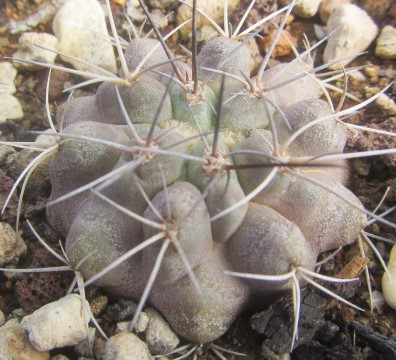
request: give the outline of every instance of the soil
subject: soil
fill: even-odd
[[[290,359],[396,359],[396,312],[384,304],[380,304],[370,313],[365,279],[362,274],[358,283],[346,286],[328,286],[331,290],[355,304],[367,310],[363,313],[330,298],[308,286],[303,290],[299,337]],[[285,294],[267,309],[259,313],[251,312],[238,317],[234,325],[216,344],[248,355],[243,359],[280,359],[289,349],[293,322],[291,296]],[[0,309],[9,317],[20,316],[64,295],[71,280],[70,276],[48,273],[31,275],[22,278],[0,274]],[[29,248],[28,255],[21,258],[18,267],[58,265],[44,254],[24,220],[29,219],[37,230],[55,249],[59,250],[59,237],[45,221],[45,204],[50,192],[50,186],[46,166],[41,166],[32,178],[28,186],[22,210],[20,229]],[[30,141],[36,137],[31,131],[48,129],[48,123],[45,111],[44,92],[47,79],[47,70],[33,72],[19,71],[16,81],[17,91],[16,95],[22,105],[25,115],[22,120],[9,121],[0,125],[0,141]],[[388,192],[379,212],[396,205],[396,154],[384,157],[366,158],[352,161],[350,168],[350,181],[348,186],[359,198],[367,209],[374,210],[388,187]],[[352,62],[350,66],[369,66],[369,70],[363,70],[367,77],[366,81],[348,80],[348,91],[360,99],[367,99],[367,88],[381,89],[390,83],[396,74],[396,61],[380,59],[374,55],[374,45],[366,53]],[[11,20],[22,20],[35,13],[46,0],[0,0],[0,57],[10,57],[16,50],[19,34],[9,34],[8,25]],[[340,251],[322,267],[322,274],[333,276],[341,273],[345,276],[358,276],[362,271],[366,262],[359,258],[358,246],[354,244]],[[4,200],[19,174],[33,156],[31,152],[25,150],[10,153],[3,161],[0,157],[0,205]],[[396,132],[396,118],[372,103],[366,109],[347,121],[387,131]],[[396,148],[396,139],[362,132],[348,141],[347,152],[392,148]],[[54,71],[50,92],[50,109],[55,114],[57,106],[66,100],[67,94],[61,93],[65,84],[76,83],[79,79],[61,72]],[[299,50],[303,48],[303,33],[311,42],[315,40],[313,25],[321,23],[319,17],[307,20],[293,18],[287,29],[297,41]],[[383,270],[370,249],[366,248],[371,284],[374,291],[380,292]],[[381,13],[379,9],[372,9],[379,27],[396,23],[396,4]],[[15,194],[6,210],[1,216],[0,220],[15,226],[17,211],[17,198]],[[394,229],[376,222],[366,231],[395,240]],[[115,328],[115,320],[104,310],[97,316],[105,331],[111,334]],[[113,1],[113,8],[117,23],[123,23],[123,1]],[[376,246],[386,262],[391,245],[378,241]],[[51,355],[64,354],[71,359],[77,358],[77,354],[71,349],[52,350]],[[36,26],[32,31],[51,33],[51,21]],[[209,349],[201,348],[199,359],[211,359],[215,356]],[[101,289],[88,290],[88,301],[102,295]],[[386,93],[391,99],[396,100],[396,85]],[[315,62],[320,63],[323,49],[318,49]],[[346,99],[344,108],[355,105],[352,100]],[[391,214],[388,219],[396,224],[396,214]],[[274,1],[260,1],[272,8]],[[370,8],[370,1],[361,1],[360,4]],[[342,88],[345,82],[341,78],[336,85]],[[279,57],[274,61],[285,61],[291,57]],[[340,100],[340,95],[334,94],[335,104]],[[83,90],[88,93],[94,93],[93,87]],[[109,306],[116,303],[117,299],[109,299]],[[247,6],[250,1],[243,0],[241,6]],[[240,357],[224,354],[229,358],[235,359]],[[170,22],[166,32],[175,24]]]

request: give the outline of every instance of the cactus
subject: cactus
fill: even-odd
[[[308,163],[301,158],[318,157],[330,152],[343,152],[348,132],[326,102],[319,99],[322,90],[315,79],[305,76],[272,91],[270,87],[314,68],[308,56],[263,72],[253,80],[250,74],[250,55],[245,43],[219,35],[204,46],[197,57],[198,76],[186,63],[166,64],[167,54],[156,39],[132,39],[124,54],[128,73],[134,72],[154,46],[157,50],[143,66],[153,67],[153,72],[137,73],[126,85],[100,84],[95,96],[75,99],[61,108],[57,117],[64,124],[60,135],[72,135],[59,148],[50,165],[52,192],[47,209],[47,216],[51,224],[66,237],[66,254],[88,280],[107,267],[109,271],[94,282],[113,293],[139,300],[143,297],[161,311],[179,334],[192,342],[206,343],[214,340],[224,333],[238,314],[249,305],[251,297],[268,296],[291,287],[288,282],[273,284],[244,280],[224,274],[224,270],[258,274],[281,275],[296,267],[314,263],[319,253],[353,242],[367,222],[358,199],[342,185],[345,169],[338,162],[313,161],[305,168],[298,165]],[[93,190],[87,190],[76,196],[68,196],[70,192],[113,172],[113,176]],[[126,252],[143,244],[142,250],[113,268],[111,264]],[[301,133],[289,146],[284,146],[295,132],[313,121],[318,122]],[[324,184],[319,187],[311,178]],[[250,197],[260,186],[262,190]],[[123,166],[126,170],[115,174]]]
[[[132,326],[146,301],[153,304],[167,319],[178,334],[195,344],[214,341],[225,332],[238,314],[259,298],[265,299],[289,289],[295,291],[313,270],[319,253],[353,243],[367,224],[367,212],[359,200],[343,185],[348,174],[343,151],[348,135],[348,126],[340,118],[362,107],[365,103],[343,111],[336,112],[330,103],[321,99],[325,88],[315,76],[316,70],[308,51],[290,62],[266,69],[268,57],[264,59],[257,75],[252,77],[250,70],[252,61],[245,41],[236,34],[229,37],[221,35],[205,44],[190,65],[179,60],[159,40],[140,38],[131,39],[124,54],[120,53],[123,66],[118,79],[102,83],[94,96],[75,98],[61,106],[57,114],[59,141],[49,166],[52,191],[46,210],[49,223],[66,238],[65,250],[71,266],[79,270],[88,284],[103,286],[110,293],[140,301]],[[293,4],[285,9],[290,13]]]

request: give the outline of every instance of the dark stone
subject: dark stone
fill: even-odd
[[[108,307],[106,311],[108,316],[111,317],[112,320],[117,322],[122,321],[131,320],[135,312],[137,307],[136,303],[131,300],[124,299],[120,299],[117,303],[112,305]]]

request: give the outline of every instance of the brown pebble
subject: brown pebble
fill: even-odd
[[[92,313],[95,317],[99,315],[106,307],[108,303],[108,299],[107,296],[102,295],[95,298],[91,301],[90,306]]]
[[[297,46],[297,38],[288,31],[284,30],[275,47],[271,55],[272,58],[280,57],[288,55],[292,52],[292,46]],[[262,44],[264,52],[268,52],[276,34],[276,29],[274,29],[270,34],[263,38]]]
[[[67,72],[58,70],[52,70],[49,88],[49,100],[51,101],[59,99],[63,94],[64,86],[65,82],[69,80],[69,75]],[[40,99],[44,100],[45,98],[49,70],[43,70],[38,73],[39,82],[36,88],[37,94]]]
[[[369,65],[365,67],[364,68],[363,70],[365,74],[371,78],[373,77],[377,77],[379,75],[381,68],[379,66],[373,65]]]
[[[388,10],[392,4],[393,0],[365,0],[361,1],[360,5],[374,20],[378,21],[382,21],[387,15]]]

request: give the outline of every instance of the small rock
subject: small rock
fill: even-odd
[[[365,74],[366,75],[371,78],[373,78],[377,77],[380,73],[381,69],[379,66],[373,65],[366,65],[363,70]]]
[[[19,324],[7,325],[0,328],[0,359],[9,360],[7,359],[24,360],[49,360],[51,355],[46,351],[39,351],[33,348],[29,342],[23,329]]]
[[[385,94],[381,94],[376,100],[375,102],[377,106],[381,108],[381,110],[385,112],[387,115],[392,116],[396,115],[396,105],[393,99],[389,97],[389,96]]]
[[[323,325],[319,327],[315,334],[315,339],[318,339],[320,342],[329,346],[336,340],[337,335],[338,335],[340,330],[339,326],[334,323],[330,321],[326,321]]]
[[[59,141],[59,140],[56,135],[55,137],[53,134],[53,130],[51,129],[46,129],[36,138],[35,143],[40,144],[44,144],[48,147],[50,147],[55,145],[60,142]]]
[[[321,18],[322,23],[326,24],[331,14],[334,10],[337,7],[343,4],[350,4],[352,0],[323,0],[320,5],[319,10],[320,20]]]
[[[139,316],[134,329],[137,333],[141,333],[145,331],[147,327],[149,321],[149,317],[148,316],[145,312],[140,312]],[[129,331],[129,329],[131,322],[129,321],[124,321],[122,322],[118,322],[116,328],[116,332],[122,332]]]
[[[49,360],[70,360],[67,356],[63,355],[59,354],[61,355],[56,355],[50,358],[52,359]]]
[[[202,0],[197,0],[197,7],[215,21],[216,23],[221,25],[223,23],[224,11],[224,1]],[[177,21],[178,26],[185,21],[192,18],[192,7],[184,4],[183,4],[178,8]],[[191,23],[184,25],[180,30],[181,36],[185,39],[191,37],[191,30],[192,28]],[[210,24],[208,20],[203,16],[199,14],[197,18],[197,28],[202,28],[206,24]],[[239,4],[240,0],[228,0],[228,13],[231,14],[238,4]],[[192,0],[186,1],[190,4],[192,4]]]
[[[322,0],[299,0],[293,9],[293,13],[302,18],[310,18],[314,16],[315,16],[319,9],[319,6]],[[284,6],[288,5],[293,1],[291,0],[281,0],[280,2],[282,6]]]
[[[11,154],[15,152],[15,149],[12,147],[8,145],[0,145],[0,167],[2,164],[3,166],[6,161],[7,157]]]
[[[106,312],[111,318],[113,320],[118,322],[132,319],[132,317],[137,307],[136,303],[131,300],[124,299],[120,299],[116,304],[112,305],[107,308]]]
[[[16,89],[14,83],[15,78],[17,74],[17,71],[14,67],[10,62],[0,62],[0,93],[5,93],[12,94],[16,92]]]
[[[52,50],[56,49],[57,40],[55,36],[49,34],[43,33],[36,33],[30,32],[28,33],[23,33],[19,39],[17,52],[12,56],[18,59],[23,60],[28,62],[15,61],[14,62],[15,67],[25,70],[35,71],[42,68],[41,66],[36,64],[28,63],[30,61],[32,61],[49,64],[53,64],[55,59],[57,55],[55,52],[46,50],[47,49]]]
[[[4,325],[5,323],[5,317],[4,313],[0,310],[0,327]]]
[[[149,315],[149,320],[145,334],[146,334],[146,342],[151,353],[156,354],[166,354],[170,352],[178,346],[179,342],[179,337],[175,334],[166,321],[154,308],[148,308],[144,311]]]
[[[22,107],[18,99],[14,96],[10,94],[6,93],[0,93],[0,124],[5,123],[8,119],[12,119],[14,120],[23,118],[24,114],[22,110]]]
[[[362,176],[366,176],[369,175],[370,171],[370,164],[366,159],[356,158],[358,159],[353,159],[352,164],[354,169],[356,173]]]
[[[65,83],[69,80],[70,76],[69,72],[53,69],[51,73],[50,81],[48,91],[49,100],[52,101],[58,99],[64,95],[63,91],[65,87]],[[47,85],[49,73],[48,69],[43,70],[37,73],[38,83],[35,89],[37,93],[38,99],[45,99],[47,89]],[[59,64],[55,65],[63,66]]]
[[[96,332],[96,328],[89,327],[88,330],[88,337],[79,343],[74,347],[75,352],[80,356],[93,356],[93,345],[95,337]]]
[[[395,0],[361,0],[360,2],[360,6],[369,13],[371,17],[377,21],[380,21],[384,19],[387,15],[387,13],[391,5],[394,1]]]
[[[18,268],[17,265],[13,264],[10,264],[5,266],[5,268],[9,271],[4,271],[3,274],[5,278],[6,278],[14,283],[18,280],[24,279],[25,278],[25,274],[16,272],[14,272],[11,270]]]
[[[93,299],[90,304],[92,314],[96,317],[97,316],[105,309],[108,303],[108,299],[107,296],[102,295]]]
[[[147,19],[142,9],[140,8],[138,9],[139,4],[134,4],[134,1],[128,1],[127,6],[127,15],[133,22],[142,23],[142,22],[147,20]]]
[[[381,33],[377,40],[375,52],[376,56],[385,59],[396,59],[396,29],[392,26],[385,26],[381,32]]]
[[[106,340],[96,337],[94,341],[93,347],[93,351],[96,359],[98,360],[102,360],[106,344]]]
[[[314,24],[313,26],[315,35],[317,39],[321,40],[325,38],[327,35],[326,28],[323,26],[317,25],[319,24]]]
[[[363,82],[367,81],[367,77],[359,70],[355,70],[348,73],[349,77],[354,80],[359,82]]]
[[[19,322],[18,318],[13,317],[9,319],[0,329],[2,330],[6,328],[12,327],[19,326]]]
[[[26,313],[23,308],[18,308],[13,310],[12,311],[12,316],[15,318],[19,319],[19,322],[26,314]]]
[[[20,236],[17,235],[17,234],[9,224],[1,222],[0,225],[0,266],[3,266],[8,263],[17,261],[20,255],[26,252],[27,248],[25,243]]]
[[[102,360],[151,360],[152,358],[146,344],[142,341],[135,335],[131,333],[120,333],[111,337],[107,342],[104,352]]]
[[[57,7],[60,0],[56,0],[48,2],[46,1],[41,3],[37,10],[33,14],[22,20],[18,21],[11,20],[8,25],[9,31],[12,34],[20,33],[21,32],[25,32],[35,28],[39,24],[43,24],[49,22],[53,17],[55,13]]]
[[[160,29],[165,27],[168,26],[169,21],[167,16],[160,10],[159,9],[155,9],[151,11],[151,13],[152,19],[155,25]]]
[[[333,70],[340,69],[348,63],[361,52],[366,50],[370,44],[377,36],[378,30],[377,26],[372,19],[368,16],[366,12],[355,5],[351,4],[346,4],[337,7],[331,14],[327,24],[327,31],[329,35],[332,34],[329,39],[323,57],[325,63],[333,62],[345,57],[350,57],[349,59],[341,61],[328,67]]]
[[[59,300],[48,304],[35,311],[34,313],[24,318],[21,323],[22,326],[28,333],[30,343],[37,349],[41,351],[50,350],[54,348],[68,346],[73,346],[87,338],[87,331],[89,318],[85,317],[80,295],[71,294]],[[84,300],[87,306],[90,305]]]
[[[292,51],[292,47],[297,45],[297,38],[292,35],[288,30],[284,30],[275,47],[271,55],[272,58],[275,58],[289,55]],[[268,36],[264,37],[262,42],[264,51],[267,52],[271,46],[276,35],[277,30],[275,28]]]
[[[58,47],[59,51],[101,67],[113,73],[117,72],[115,57],[112,45],[109,41],[102,39],[109,37],[106,24],[104,13],[100,4],[95,0],[68,0],[58,11],[53,22],[53,30],[59,42]],[[64,61],[70,63],[77,69],[92,72],[96,72],[93,68],[80,62],[65,56],[61,56]]]
[[[123,321],[121,322],[117,322],[116,327],[116,333],[124,332],[128,332],[129,331],[130,321]]]
[[[385,301],[384,297],[382,293],[376,290],[375,289],[372,293],[372,308],[376,310],[378,314],[382,314],[383,310],[383,307],[385,303]]]
[[[135,326],[135,330],[137,333],[141,333],[145,331],[146,331],[149,321],[149,317],[147,313],[145,312],[141,312],[139,315],[138,320]]]
[[[218,32],[215,30],[213,26],[207,25],[205,25],[201,27],[200,30],[197,35],[197,41],[205,43],[213,39],[218,36]]]

